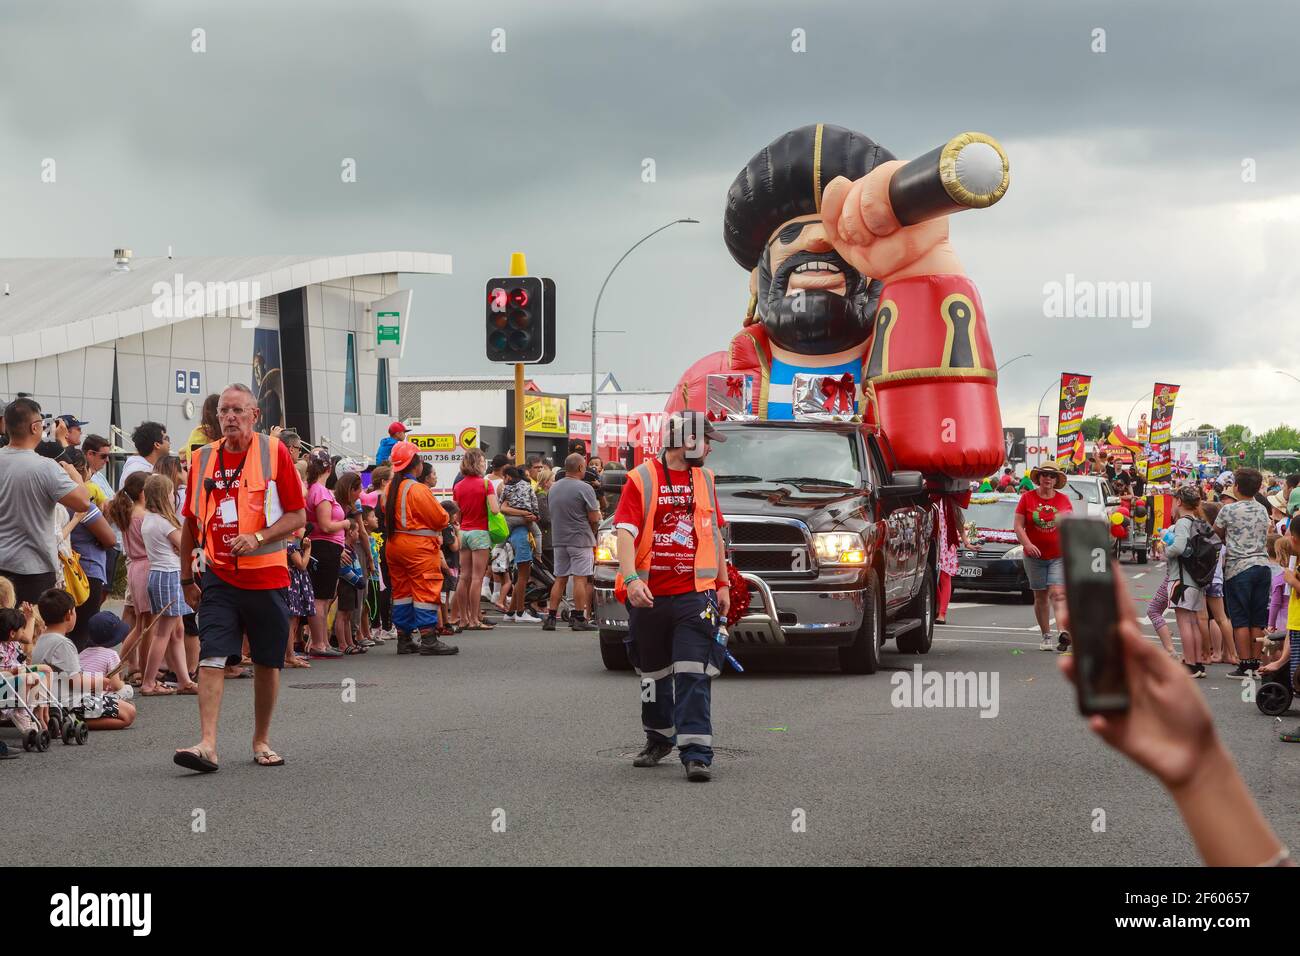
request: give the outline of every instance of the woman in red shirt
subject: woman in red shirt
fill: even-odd
[[[1015,533],[1023,549],[1023,561],[1034,598],[1035,616],[1041,632],[1040,650],[1051,651],[1054,647],[1050,634],[1050,620],[1049,599],[1058,622],[1065,619],[1064,568],[1059,538],[1059,523],[1061,518],[1072,509],[1068,496],[1056,490],[1066,485],[1065,474],[1053,464],[1046,464],[1033,469],[1030,476],[1037,486],[1034,490],[1025,492],[1017,505],[1014,521]],[[1063,653],[1068,649],[1070,641],[1068,632],[1061,629],[1055,649]]]
[[[480,601],[482,582],[487,569],[491,547],[491,539],[488,530],[488,513],[500,513],[498,500],[490,482],[485,478],[487,463],[482,450],[473,449],[466,451],[461,464],[461,476],[453,486],[453,498],[461,513],[462,545],[460,555],[460,574],[454,599],[456,612],[464,630],[491,630],[495,625],[483,622]]]

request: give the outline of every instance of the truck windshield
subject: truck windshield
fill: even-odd
[[[714,443],[706,464],[714,471],[718,484],[748,484],[784,482],[795,484],[819,484],[857,488],[862,486],[863,478],[858,457],[858,445],[854,435],[813,429],[742,427],[725,430],[726,443]]]

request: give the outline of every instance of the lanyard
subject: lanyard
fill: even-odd
[[[233,487],[234,482],[241,479],[243,466],[246,462],[248,450],[246,449],[244,457],[240,461],[238,469],[234,470],[233,476],[227,479],[226,470],[224,462],[224,453],[225,449],[223,444],[218,450],[218,464],[221,472],[223,484],[223,489],[226,493],[223,497],[229,497],[234,494]]]
[[[690,499],[688,510],[693,519],[695,509],[693,475],[693,468],[688,463],[687,468],[687,485],[689,489]],[[661,454],[660,462],[663,469],[664,476],[664,480],[671,490],[673,484],[671,473],[666,461],[666,454]]]

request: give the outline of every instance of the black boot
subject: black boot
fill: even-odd
[[[419,653],[419,646],[409,633],[398,631],[397,655],[414,654]]]
[[[422,656],[444,656],[458,654],[460,647],[446,644],[439,639],[436,633],[422,634],[418,653]]]
[[[645,747],[633,760],[633,766],[643,768],[656,766],[659,762],[672,753],[673,746],[665,742],[656,742],[648,741]]]

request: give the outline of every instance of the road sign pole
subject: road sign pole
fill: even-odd
[[[515,457],[515,464],[522,467],[526,462],[524,408],[524,376],[525,364],[516,362],[514,383]],[[511,254],[510,276],[528,276],[525,255],[521,251]]]

